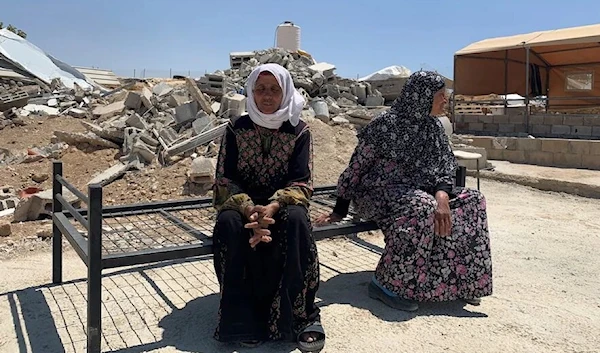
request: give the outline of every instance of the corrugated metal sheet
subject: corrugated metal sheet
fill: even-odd
[[[121,82],[119,81],[117,76],[110,70],[93,68],[79,67],[75,67],[78,71],[85,75],[86,77],[94,82],[99,85],[110,88],[115,88],[121,86]]]

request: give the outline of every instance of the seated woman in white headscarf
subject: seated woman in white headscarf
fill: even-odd
[[[312,152],[311,135],[307,124],[299,120],[305,101],[296,90],[289,72],[277,63],[258,66],[250,75],[246,86],[248,115],[242,116],[229,126],[224,136],[219,154],[214,191],[214,206],[219,210],[214,232],[214,263],[220,286],[221,296],[218,325],[214,337],[220,341],[240,341],[246,345],[255,345],[267,340],[294,339],[302,351],[319,351],[325,343],[325,334],[320,322],[319,309],[314,303],[319,284],[319,266],[316,246],[312,237],[308,207],[312,192]]]

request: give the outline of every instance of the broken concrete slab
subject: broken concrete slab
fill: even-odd
[[[28,112],[52,116],[58,116],[60,112],[58,108],[49,107],[45,105],[31,104],[29,104],[25,106],[24,105],[23,109]]]
[[[120,162],[116,164],[105,170],[91,179],[87,184],[88,185],[94,184],[98,184],[102,186],[110,184],[113,181],[117,179],[127,172],[131,168],[131,164],[125,164]]]
[[[190,100],[189,96],[178,93],[174,93],[168,97],[167,102],[168,106],[172,108],[175,108],[190,101]]]
[[[198,112],[198,101],[191,101],[191,102],[181,105],[176,108],[175,120],[179,123],[183,123],[191,120],[195,118]]]
[[[123,142],[124,136],[122,129],[111,127],[104,128],[98,125],[84,121],[81,121],[81,124],[89,131],[98,136],[102,138],[119,144]]]
[[[86,143],[92,146],[100,147],[105,148],[119,148],[119,146],[113,142],[100,137],[93,133],[89,132],[85,134],[81,133],[76,133],[60,131],[54,131],[54,135],[59,139],[57,140],[64,142],[68,144],[81,144]]]
[[[186,86],[192,98],[199,103],[201,109],[203,110],[208,114],[212,114],[212,109],[209,102],[199,88],[197,84],[194,80],[190,78],[185,78]]]
[[[179,142],[171,146],[165,151],[168,156],[174,156],[186,152],[204,144],[208,143],[224,135],[225,130],[229,124],[229,122],[226,122],[201,134],[190,138],[184,141]]]
[[[94,117],[103,121],[113,117],[121,114],[125,111],[126,107],[125,105],[125,101],[118,101],[105,106],[98,106],[93,109],[92,113]]]
[[[135,110],[139,110],[142,105],[142,97],[140,93],[129,91],[131,92],[128,92],[124,103],[127,108]]]
[[[351,122],[347,119],[341,116],[337,116],[333,118],[332,117],[332,121],[334,125],[346,125],[350,123]]]
[[[138,114],[134,113],[127,118],[126,123],[128,126],[135,127],[142,130],[146,130],[150,129],[150,126],[147,121]]]
[[[196,135],[200,134],[206,130],[208,126],[210,126],[211,122],[216,120],[216,117],[212,115],[208,115],[202,111],[198,113],[196,118],[192,123],[192,128],[194,131],[195,135]]]
[[[156,157],[156,149],[149,146],[145,143],[140,140],[139,140],[135,142],[134,142],[131,153],[139,155],[143,160],[144,161],[149,164],[153,162]]]
[[[165,96],[171,92],[173,91],[173,87],[168,84],[164,82],[161,82],[153,87],[152,89],[152,93],[159,97],[161,97]]]
[[[88,116],[88,112],[85,110],[78,108],[72,108],[67,111],[68,115],[75,118],[85,118]]]

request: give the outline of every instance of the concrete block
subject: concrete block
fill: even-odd
[[[243,115],[246,109],[246,100],[247,98],[243,95],[234,92],[230,92],[222,97],[220,111],[219,115],[223,118],[235,118],[239,117]]]
[[[463,121],[466,123],[478,123],[479,121],[479,116],[475,115],[464,115],[463,117]]]
[[[578,126],[584,125],[584,120],[583,116],[569,115],[565,115],[563,118],[563,125],[575,126],[579,125]]]
[[[499,131],[499,124],[489,123],[484,123],[483,126],[483,131],[487,132],[496,133]]]
[[[371,95],[367,97],[365,101],[365,106],[383,106],[385,102],[385,99],[381,96],[373,95]]]
[[[524,151],[512,150],[504,150],[503,153],[503,159],[514,163],[524,163],[526,160]]]
[[[595,170],[600,170],[600,156],[592,155],[582,155],[582,160],[581,167],[584,168]]]
[[[568,141],[569,147],[569,153],[583,155],[589,155],[590,153],[590,142],[588,141],[584,141],[570,140]]]
[[[531,130],[531,133],[535,135],[540,135],[545,136],[550,134],[551,130],[551,125],[534,125]]]
[[[544,117],[544,124],[547,125],[562,125],[563,123],[563,115],[547,115],[545,116]]]
[[[136,92],[128,92],[127,96],[125,100],[125,106],[130,109],[137,110],[142,106],[142,98],[140,94]]]
[[[456,131],[454,131],[458,133],[461,132],[468,132],[469,130],[469,124],[467,123],[456,123],[455,126]]]
[[[514,124],[523,124],[527,121],[525,121],[525,116],[521,115],[510,115],[509,118],[509,123]]]
[[[504,155],[503,157],[504,150],[502,149],[488,149],[487,152],[487,157],[492,160],[502,160],[504,159]]]
[[[571,126],[571,135],[583,137],[588,137],[592,136],[592,126],[583,126],[580,125],[576,126]]]
[[[592,155],[596,155],[600,156],[600,141],[588,141],[588,142],[590,146],[590,154]]]
[[[173,89],[173,87],[168,84],[164,82],[161,82],[153,87],[152,89],[152,93],[159,97],[165,96],[170,93]]]
[[[542,148],[541,150],[545,152],[558,153],[567,153],[570,149],[569,144],[569,140],[563,139],[542,139]]]
[[[523,138],[519,138],[517,141],[517,148],[518,150],[527,151],[538,151],[542,149],[542,140],[540,139]]]
[[[543,125],[544,123],[544,116],[542,115],[532,115],[530,116],[529,117],[529,122],[530,126],[535,125]],[[521,122],[524,123],[524,122],[525,121]]]
[[[536,151],[529,151],[526,155],[526,162],[530,164],[538,165],[543,166],[552,166],[554,161],[554,153],[550,152]]]
[[[484,131],[484,124],[482,123],[469,123],[469,131],[473,131],[480,132]]]
[[[480,115],[479,117],[478,115],[479,122],[486,124],[490,124],[494,123],[498,124],[498,122],[494,121],[495,116],[491,115]]]
[[[517,133],[526,133],[527,131],[527,126],[524,124],[513,124],[515,125],[515,129],[514,132]],[[531,127],[530,130],[531,132]]]
[[[600,137],[600,126],[592,126],[592,131],[591,135],[595,137]]]
[[[190,101],[189,96],[185,95],[174,93],[167,98],[167,103],[171,108],[175,108]]]
[[[596,115],[594,116],[585,116],[583,125],[588,126],[600,126],[600,116]]]
[[[487,150],[493,149],[494,148],[492,143],[493,137],[479,137],[475,136],[469,138],[473,140],[472,141],[471,145],[477,147],[485,148]]]
[[[175,120],[179,123],[187,122],[195,118],[198,112],[198,103],[195,101],[191,101],[191,102],[181,105],[176,108]]]
[[[515,124],[499,124],[499,128],[498,131],[504,133],[511,133],[515,132]]]
[[[504,124],[509,123],[509,116],[507,115],[496,115],[491,117],[493,117],[493,122],[497,124]]]
[[[571,133],[571,127],[566,125],[552,125],[551,129],[551,133],[552,135],[563,136],[570,135]]]
[[[194,130],[194,134],[196,135],[200,134],[205,131],[210,124],[211,124],[211,121],[216,120],[216,117],[207,115],[204,111],[200,111],[197,115],[195,120],[192,123],[192,129]]]
[[[582,164],[582,155],[575,154],[569,153],[554,153],[554,165],[558,166],[574,168],[580,168]]]
[[[11,198],[0,200],[0,211],[2,211],[15,208],[18,204],[19,203],[19,199],[16,197],[12,197],[14,198]]]
[[[188,177],[191,182],[199,184],[211,184],[214,182],[214,178],[216,171],[216,159],[212,158],[206,158],[201,156],[194,159],[191,164],[190,169],[188,173]]]
[[[21,222],[29,220],[37,220],[42,215],[46,215],[50,216],[52,213],[52,189],[47,189],[49,190],[42,191],[32,195],[21,201],[17,206],[12,219],[16,222]],[[66,200],[68,202],[76,208],[80,206],[80,200],[73,194],[69,191],[63,188],[63,196]]]

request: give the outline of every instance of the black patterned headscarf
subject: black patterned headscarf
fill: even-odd
[[[444,77],[434,72],[426,71],[419,71],[412,74],[406,82],[400,95],[394,102],[390,110],[378,116],[360,132],[359,138],[368,144],[374,146],[376,153],[379,157],[396,160],[406,171],[405,175],[410,175],[413,179],[414,184],[428,187],[432,187],[441,182],[451,182],[457,167],[457,163],[442,125],[438,118],[432,116],[431,112],[435,93],[446,87]]]

